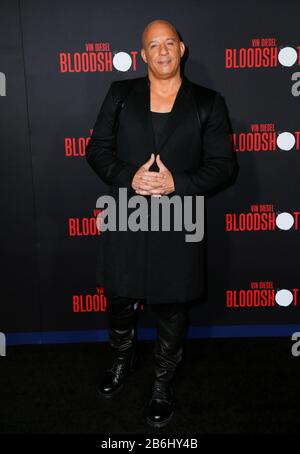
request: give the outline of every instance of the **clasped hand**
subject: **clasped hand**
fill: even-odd
[[[131,185],[137,194],[144,195],[148,195],[159,196],[168,194],[174,191],[175,189],[173,177],[171,173],[161,160],[158,154],[156,158],[156,162],[159,168],[159,172],[153,171],[149,171],[149,169],[155,160],[155,156],[152,152],[150,159],[138,169],[134,176],[133,180]]]

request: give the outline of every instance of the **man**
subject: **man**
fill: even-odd
[[[141,55],[148,68],[147,76],[139,78],[113,82],[103,102],[86,151],[87,161],[108,187],[108,192],[120,206],[119,188],[126,188],[130,196],[139,195],[150,201],[170,198],[175,195],[183,200],[184,196],[190,196],[194,203],[197,197],[208,195],[230,181],[236,169],[229,134],[229,126],[225,102],[219,93],[191,82],[180,71],[180,63],[186,49],[173,25],[164,20],[156,20],[149,23],[143,32]],[[99,245],[97,275],[98,284],[104,286],[109,320],[109,339],[114,358],[111,368],[106,371],[98,389],[101,396],[110,397],[121,390],[126,376],[136,368],[138,356],[135,334],[136,309],[138,301],[145,300],[155,312],[157,331],[154,353],[154,378],[147,413],[147,422],[154,427],[162,427],[171,420],[175,406],[173,380],[176,369],[181,362],[187,323],[187,302],[201,298],[204,286],[204,251],[203,242],[185,242],[185,228],[180,231],[104,231],[99,237]]]

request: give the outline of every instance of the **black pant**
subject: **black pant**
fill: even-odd
[[[157,337],[155,341],[154,355],[156,371],[156,377],[159,381],[163,377],[171,378],[182,359],[187,323],[187,305],[184,303],[165,303],[163,304],[154,304],[150,306],[156,318]],[[134,298],[122,297],[114,295],[107,296],[107,312],[109,320],[109,336],[111,349],[118,354],[123,356],[130,355],[133,349],[136,345],[136,338],[137,306],[141,300]]]

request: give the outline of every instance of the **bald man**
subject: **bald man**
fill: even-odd
[[[118,157],[111,142],[116,113],[113,89],[127,87],[127,80],[114,82],[105,98],[86,151],[87,160],[103,181],[113,189],[125,186],[132,195],[138,194],[147,198],[177,195],[182,198],[187,195],[194,198],[200,195],[206,195],[230,180],[236,167],[232,153],[225,102],[217,91],[191,83],[180,71],[180,63],[186,49],[174,26],[166,20],[156,20],[149,23],[143,31],[141,55],[148,68],[147,77],[133,79],[134,85],[123,104],[123,109],[119,116],[118,143]],[[148,424],[154,427],[162,427],[169,423],[174,413],[175,403],[173,380],[176,371],[181,362],[187,325],[187,303],[200,297],[202,293],[204,261],[202,244],[184,242],[181,232],[133,232],[113,232],[101,254],[102,272],[99,282],[105,286],[109,324],[109,344],[115,356],[112,365],[105,373],[98,388],[101,396],[110,398],[120,391],[128,374],[136,369],[138,358],[135,330],[137,302],[145,300],[155,312],[157,332],[154,351],[154,376],[146,416]],[[202,110],[207,112],[207,124],[201,124],[202,139],[200,132],[199,117],[194,96],[196,87],[201,94]]]

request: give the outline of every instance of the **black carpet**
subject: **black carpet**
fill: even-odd
[[[7,357],[0,357],[0,433],[4,433],[115,434],[181,433],[214,434],[241,433],[298,433],[300,425],[300,357],[293,357],[291,351],[292,341],[288,338],[186,340],[185,357],[175,379],[176,401],[176,413],[167,427],[157,430],[149,427],[145,421],[145,413],[152,382],[152,355],[154,343],[149,341],[139,342],[143,361],[139,370],[127,380],[126,385],[120,394],[107,401],[97,396],[95,386],[105,367],[109,365],[108,345],[103,343],[35,346],[23,346],[7,347]]]

